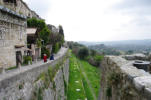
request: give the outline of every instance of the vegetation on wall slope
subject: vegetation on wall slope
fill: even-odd
[[[72,54],[70,58],[70,73],[69,77],[68,94],[68,100],[79,100],[77,99],[84,100],[96,100],[97,96],[98,97],[100,86],[100,69],[89,64],[87,61],[81,60],[77,58]]]

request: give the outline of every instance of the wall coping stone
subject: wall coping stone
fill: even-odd
[[[27,19],[27,17],[18,13],[16,13],[16,12],[5,7],[1,5],[0,6],[0,10],[7,13],[15,16],[23,19]]]
[[[127,77],[129,82],[130,81],[133,83],[131,84],[135,86],[133,87],[145,96],[143,97],[149,98],[150,100],[151,96],[151,74],[148,73],[150,72],[147,72],[141,69],[137,69],[134,65],[133,67],[133,62],[135,61],[129,61],[119,56],[105,56],[105,59],[109,59],[107,60],[108,64],[110,62],[112,64],[116,64],[118,68],[116,69],[120,69],[121,73],[125,74]]]

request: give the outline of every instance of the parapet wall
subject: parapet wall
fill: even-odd
[[[22,69],[18,70],[20,69],[11,72],[8,76],[6,72],[5,75],[1,75],[0,78],[0,100],[66,100],[66,89],[68,84],[69,68],[69,62],[67,49],[63,54],[59,54],[57,55],[61,55],[53,61],[47,62],[49,63],[44,63],[33,66],[29,66],[23,70]]]
[[[120,57],[111,56],[106,56],[102,62],[101,69],[102,67],[101,86],[101,100],[151,100],[151,75],[147,72],[143,71],[145,70],[137,69],[137,68],[133,66],[133,61],[128,61]]]

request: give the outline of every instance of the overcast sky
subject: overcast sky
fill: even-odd
[[[59,24],[63,26],[65,32],[65,36],[66,40],[79,41],[102,41],[123,40],[144,39],[151,39],[151,0],[24,0],[29,6],[32,9],[38,13],[41,17],[45,19],[47,24],[52,24],[58,26]]]

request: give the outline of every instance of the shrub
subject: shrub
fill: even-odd
[[[58,52],[60,48],[59,47],[59,43],[55,43],[57,44],[53,45],[52,50],[53,53],[57,53]]]
[[[90,50],[91,57],[92,56],[94,56],[98,53],[94,50]]]
[[[32,57],[30,56],[24,56],[23,59],[23,61],[24,59],[23,64],[28,64],[28,62],[32,63]]]
[[[35,18],[30,18],[28,19],[27,20],[27,26],[30,27],[36,27],[41,30],[46,27],[46,24],[44,20],[40,20]]]
[[[48,44],[50,40],[50,36],[51,32],[46,26],[45,28],[43,28],[39,34],[41,39],[44,40],[44,45],[47,45]]]
[[[94,58],[95,61],[97,66],[99,66],[101,61],[103,58],[104,57],[100,55],[96,55]]]
[[[40,48],[42,45],[41,41],[42,40],[38,39],[36,41],[37,46]]]
[[[50,55],[50,50],[45,47],[42,47],[41,52],[41,58],[43,58],[43,55],[46,54],[49,59]]]
[[[85,59],[89,54],[89,50],[86,48],[81,48],[78,53],[79,58],[81,59]]]

